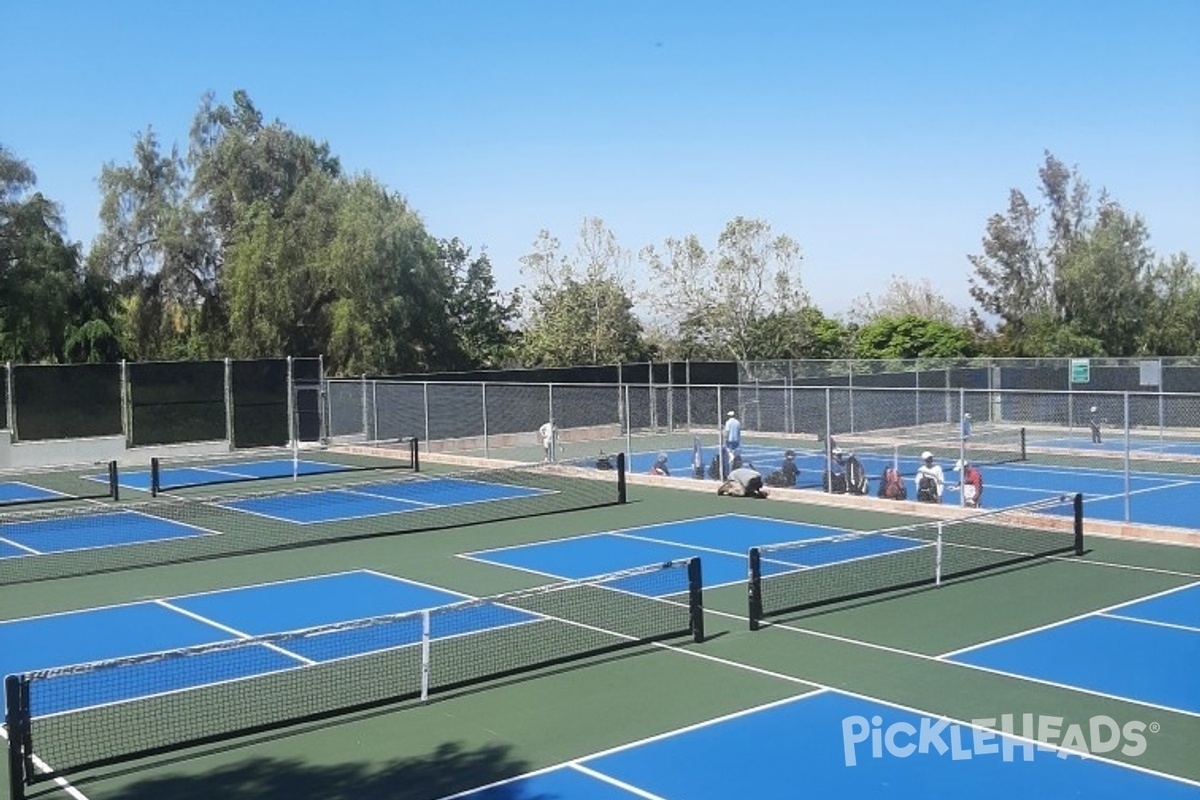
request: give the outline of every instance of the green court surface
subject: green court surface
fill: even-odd
[[[1200,715],[964,665],[938,656],[1200,581],[1200,548],[1088,537],[1085,555],[1038,561],[932,588],[785,614],[755,633],[748,630],[746,586],[739,583],[705,590],[706,638],[701,644],[682,638],[561,665],[438,696],[426,704],[409,703],[234,739],[73,776],[70,790],[47,783],[29,789],[28,797],[112,800],[296,798],[317,800],[422,800],[464,791],[822,688],[839,689],[960,721],[1030,713],[1083,721],[1097,715],[1157,724],[1142,755],[1108,754],[1139,769],[1200,782]],[[458,556],[467,553],[732,512],[858,530],[875,530],[914,520],[901,514],[716,497],[712,494],[630,485],[628,504],[187,563],[0,586],[0,618],[6,620],[365,568],[474,597],[545,584],[546,577]],[[787,768],[746,762],[745,770]]]

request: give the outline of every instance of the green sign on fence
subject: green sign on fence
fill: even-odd
[[[1072,384],[1085,384],[1090,382],[1090,363],[1089,359],[1081,358],[1076,358],[1070,360],[1070,379]]]

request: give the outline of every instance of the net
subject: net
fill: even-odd
[[[655,641],[690,635],[696,641],[703,640],[700,560],[693,558],[418,611],[128,658],[26,673],[6,679],[8,753],[25,786],[92,768],[363,709],[418,699],[475,684]]]
[[[386,442],[363,443],[375,451],[387,450],[387,457],[356,454],[352,452],[314,449],[265,448],[199,457],[155,458],[151,460],[150,488],[153,495],[192,488],[269,480],[303,480],[311,484],[320,483],[323,478],[344,478],[355,472],[410,470],[419,470],[418,441],[415,437]]]
[[[0,470],[0,514],[6,509],[74,501],[118,499],[118,467],[115,461],[104,463],[46,468],[32,468]]]
[[[940,583],[947,580],[1057,554],[1083,554],[1082,495],[1072,495],[951,520],[930,522],[867,533],[856,533],[753,548],[749,551],[749,617],[752,631],[767,617],[867,596]]]
[[[99,506],[44,508],[0,513],[0,585],[11,584],[301,547],[380,536],[444,529],[495,521],[559,513],[624,503],[625,460],[620,453],[612,471],[596,470],[592,464],[540,464],[439,474],[425,472],[362,476],[330,486],[294,487],[206,496],[165,495],[155,500]]]

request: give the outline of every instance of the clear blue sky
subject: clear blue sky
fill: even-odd
[[[629,250],[694,233],[711,247],[727,221],[738,215],[763,219],[802,244],[805,286],[825,313],[843,314],[864,291],[880,294],[892,274],[930,278],[956,305],[969,306],[967,254],[977,252],[988,215],[1005,209],[1010,187],[1033,193],[1045,149],[1146,218],[1159,255],[1185,250],[1200,259],[1200,3],[1193,0],[1035,0],[916,2],[713,0],[345,0],[338,2],[0,0],[0,36],[5,76],[0,82],[0,141],[37,171],[41,190],[64,206],[71,237],[89,244],[98,231],[96,178],[104,161],[128,162],[135,134],[149,126],[186,149],[187,128],[203,92],[212,89],[223,102],[243,87],[266,115],[329,144],[350,172],[367,171],[409,200],[432,234],[487,249],[502,287],[520,285],[519,259],[544,227],[570,247],[584,217],[601,217]]]

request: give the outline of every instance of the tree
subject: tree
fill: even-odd
[[[576,258],[570,259],[561,254],[559,241],[545,230],[540,231],[532,252],[522,257],[523,270],[537,281],[531,295],[533,304],[522,338],[522,361],[528,365],[561,366],[616,363],[644,360],[647,352],[640,323],[633,311],[634,304],[624,276],[629,256],[599,218],[588,218],[581,225]]]
[[[863,326],[857,332],[854,348],[854,357],[862,359],[901,359],[969,357],[977,354],[971,333],[968,329],[942,321],[910,316],[900,317],[879,317]]]
[[[472,259],[470,250],[456,238],[439,242],[440,256],[450,267],[452,285],[448,311],[453,322],[459,358],[456,368],[463,369],[496,368],[511,362],[515,356],[516,337],[512,325],[519,313],[520,294],[506,295],[498,290],[490,261],[486,252]]]
[[[213,246],[199,215],[187,200],[190,176],[176,148],[164,153],[152,129],[137,136],[131,164],[105,163],[99,181],[102,197],[100,216],[102,228],[88,255],[89,269],[117,283],[124,298],[119,316],[135,359],[165,359],[201,355],[206,349],[198,340],[199,307],[206,302],[217,303]]]
[[[1001,334],[1018,342],[1026,331],[1027,321],[1048,316],[1061,322],[1063,316],[1057,292],[1057,276],[1063,260],[1084,233],[1091,213],[1088,187],[1075,169],[1068,169],[1047,151],[1039,173],[1041,194],[1048,206],[1035,205],[1018,189],[1010,190],[1008,212],[991,216],[987,222],[982,254],[968,256],[975,273],[969,280],[971,294],[984,312],[1001,318]]]
[[[855,301],[850,317],[861,324],[879,317],[895,317],[914,316],[956,324],[966,319],[966,315],[947,300],[927,277],[915,282],[905,277],[893,275],[884,294],[877,299],[868,292]]]
[[[651,246],[643,249],[640,257],[648,266],[654,286],[650,294],[651,303],[668,330],[676,330],[689,348],[709,348],[722,357],[746,360],[758,358],[753,329],[757,321],[768,314],[792,312],[809,305],[798,273],[802,258],[799,247],[789,236],[774,236],[768,222],[738,216],[725,225],[714,252],[709,254],[694,235],[681,240],[667,239],[661,254]]]
[[[1145,330],[1143,351],[1165,356],[1200,355],[1200,275],[1186,253],[1178,253],[1154,267],[1149,279],[1153,299],[1148,304],[1149,316]]]
[[[328,353],[336,370],[346,373],[374,373],[413,372],[447,368],[455,363],[456,343],[448,310],[452,281],[451,270],[439,256],[438,247],[403,198],[363,175],[349,185],[335,221],[335,233],[329,249],[330,291]]]
[[[787,312],[775,312],[759,318],[752,323],[750,335],[757,344],[757,360],[796,359],[827,359],[840,358],[849,355],[851,331],[839,321],[827,317],[814,306],[807,306],[799,310]]]
[[[1064,323],[1079,331],[1085,331],[1099,343],[1103,353],[1112,356],[1128,356],[1138,354],[1141,344],[1146,341],[1146,327],[1151,319],[1154,296],[1151,280],[1153,253],[1147,243],[1148,236],[1145,224],[1139,216],[1127,214],[1116,202],[1105,199],[1101,204],[1095,226],[1073,240],[1061,258],[1057,288]]]
[[[73,305],[81,295],[84,283],[79,244],[68,242],[59,207],[39,192],[34,191],[37,177],[31,168],[5,148],[0,147],[0,359],[20,361],[57,361],[66,357],[66,342],[71,333]]]

